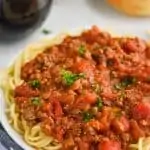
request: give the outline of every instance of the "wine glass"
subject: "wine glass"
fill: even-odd
[[[46,18],[49,13],[50,8],[52,4],[52,0],[0,0],[0,40],[5,38],[10,38],[14,39],[22,37],[24,37],[24,35],[27,35],[33,31],[38,27],[41,25],[41,24]]]

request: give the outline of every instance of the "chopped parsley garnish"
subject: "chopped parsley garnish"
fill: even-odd
[[[85,78],[85,74],[82,73],[78,74],[72,73],[71,71],[63,70],[62,69],[61,73],[63,81],[65,85],[70,86],[77,80],[81,78]]]
[[[80,45],[79,49],[78,47],[78,52],[80,56],[83,56],[85,54],[86,50],[84,45]]]
[[[128,76],[124,78],[121,80],[122,81],[114,85],[114,88],[117,90],[121,90],[126,88],[131,85],[135,84],[137,81],[135,77]]]
[[[86,122],[90,121],[93,117],[93,114],[89,112],[85,112],[81,115],[83,115],[82,118],[83,116],[83,121]]]
[[[29,82],[29,83],[32,88],[39,88],[40,86],[40,81],[36,79]]]
[[[121,82],[121,83],[123,87],[127,87],[136,83],[137,82],[136,78],[131,76],[126,76],[128,77],[123,78]]]
[[[103,102],[101,98],[99,96],[97,99],[96,106],[99,108],[97,109],[102,109],[103,105]]]
[[[31,103],[36,106],[37,106],[41,105],[41,101],[39,97],[35,97],[31,98]]]
[[[41,31],[45,34],[50,34],[50,30],[46,29],[44,29]]]

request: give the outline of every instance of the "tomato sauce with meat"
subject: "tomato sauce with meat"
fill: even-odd
[[[14,92],[15,102],[21,115],[30,125],[41,124],[41,128],[44,133],[49,136],[53,136],[58,142],[62,143],[62,150],[128,150],[130,144],[138,143],[139,137],[150,137],[150,47],[145,41],[138,38],[112,37],[109,33],[103,32],[94,26],[92,29],[85,31],[79,36],[67,36],[62,43],[48,48],[33,59],[22,66],[21,77],[25,82],[17,87]]]

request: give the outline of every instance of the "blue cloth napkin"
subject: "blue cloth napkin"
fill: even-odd
[[[20,146],[13,141],[5,131],[1,124],[0,125],[0,144],[4,147],[5,147],[6,150],[23,150]],[[1,146],[0,149],[1,150]]]

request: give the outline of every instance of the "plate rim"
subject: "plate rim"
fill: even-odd
[[[0,122],[2,126],[6,132],[11,138],[14,142],[18,144],[19,146],[25,150],[34,150],[34,148],[33,148],[27,144],[24,140],[22,135],[17,132],[11,125],[12,124],[9,124],[6,113],[5,114],[6,105],[4,95],[2,89],[0,89],[0,103],[1,107],[0,116]]]

